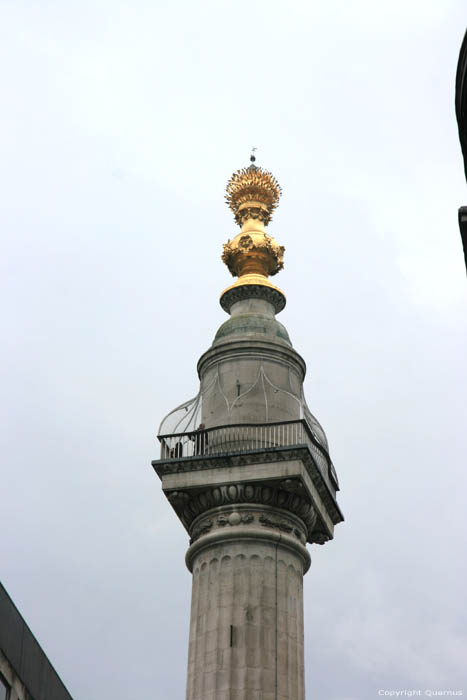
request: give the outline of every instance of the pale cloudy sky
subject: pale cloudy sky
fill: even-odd
[[[175,700],[184,697],[191,581],[183,560],[188,538],[164,497],[149,462],[159,454],[155,433],[163,414],[197,391],[196,362],[225,318],[217,297],[232,280],[220,260],[221,246],[237,229],[222,197],[230,173],[247,163],[250,147],[258,146],[258,163],[272,170],[283,187],[283,200],[269,229],[286,248],[286,268],[277,279],[289,302],[280,318],[307,364],[307,401],[326,429],[341,484],[340,503],[346,517],[332,543],[311,549],[313,564],[305,579],[307,697],[317,700],[377,700],[379,689],[462,689],[467,696],[466,535],[467,284],[456,213],[467,197],[454,112],[454,83],[458,53],[467,22],[466,0],[335,0],[222,2],[0,0],[1,144],[0,173],[1,295],[3,327],[1,445],[2,451],[1,578],[76,700]]]

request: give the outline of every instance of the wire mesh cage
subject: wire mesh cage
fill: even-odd
[[[329,454],[328,442],[323,428],[307,406],[301,382],[294,381],[291,377],[280,386],[272,380],[266,364],[260,361],[256,369],[253,378],[248,384],[230,381],[230,386],[226,386],[218,367],[201,385],[200,390],[196,396],[178,406],[166,415],[159,426],[158,435],[161,445],[161,458],[167,459],[225,453],[231,453],[275,447],[307,444],[321,472],[332,480],[334,488],[338,488],[337,476]]]

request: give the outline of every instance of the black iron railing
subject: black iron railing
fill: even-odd
[[[277,447],[307,446],[321,471],[329,479],[333,482],[334,487],[338,488],[337,476],[327,450],[322,446],[313,433],[305,420],[269,423],[224,425],[208,428],[201,426],[196,430],[188,432],[163,435],[158,436],[161,446],[161,460],[165,460],[207,456],[221,454],[233,454]]]

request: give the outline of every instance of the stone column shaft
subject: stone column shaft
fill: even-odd
[[[234,508],[218,508],[201,516],[193,529],[204,533],[188,549],[187,562],[193,574],[187,690],[187,700],[304,700],[303,595],[303,575],[309,564],[309,554],[300,539],[304,530],[303,523],[293,515],[266,507],[238,506]],[[294,530],[295,535],[280,530]]]

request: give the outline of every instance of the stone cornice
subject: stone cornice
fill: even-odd
[[[165,475],[212,469],[215,465],[216,469],[228,469],[232,467],[284,461],[301,460],[315,487],[333,523],[336,524],[344,520],[342,513],[329,487],[314,460],[309,449],[304,447],[277,447],[273,449],[263,449],[234,454],[217,454],[209,456],[194,457],[166,460],[153,460],[152,465],[161,480]]]

